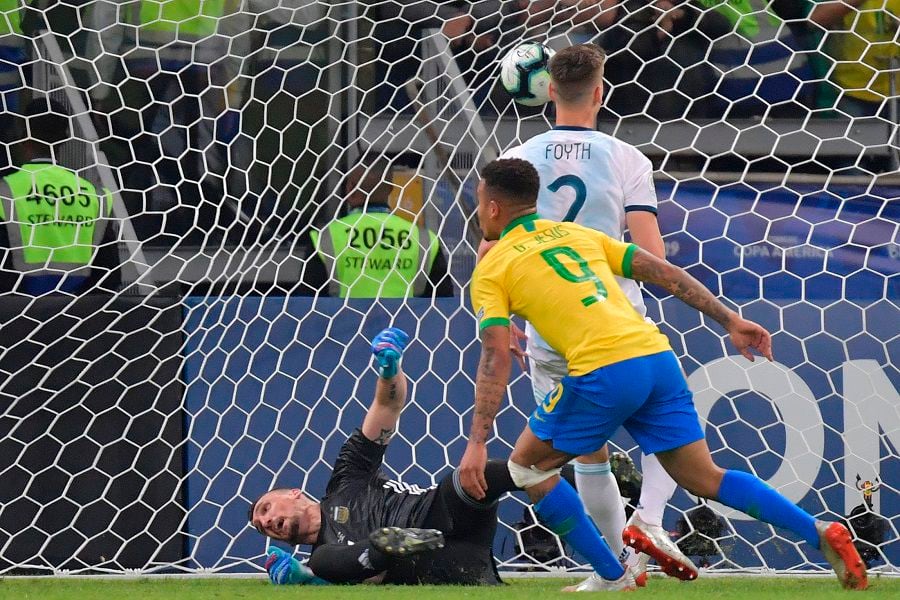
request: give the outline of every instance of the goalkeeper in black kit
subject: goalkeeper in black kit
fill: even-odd
[[[407,382],[398,364],[409,338],[405,332],[392,327],[381,332],[371,343],[379,373],[374,400],[361,426],[343,444],[321,502],[315,502],[298,489],[277,488],[264,493],[250,508],[249,521],[262,534],[294,545],[310,544],[314,547],[307,565],[302,565],[291,554],[271,546],[265,566],[273,583],[362,583],[490,585],[500,584],[491,547],[497,525],[497,505],[501,495],[517,489],[511,480],[505,460],[489,461],[485,475],[488,489],[486,497],[478,502],[462,491],[457,470],[443,478],[436,486],[425,488],[389,480],[381,469],[383,457],[406,401]]]

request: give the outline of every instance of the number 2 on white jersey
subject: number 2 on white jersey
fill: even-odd
[[[562,220],[564,222],[573,222],[584,204],[587,196],[587,190],[586,185],[582,179],[577,176],[569,174],[561,176],[547,186],[548,190],[555,193],[562,187],[569,187],[573,189],[575,193],[575,199],[573,203]]]

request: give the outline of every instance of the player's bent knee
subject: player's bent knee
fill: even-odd
[[[609,454],[608,445],[604,443],[604,446],[598,450],[590,454],[577,457],[576,461],[583,464],[601,464],[609,462]]]
[[[704,469],[679,478],[675,478],[676,482],[691,494],[704,498],[713,499],[717,497],[722,478],[724,474],[724,470],[714,465],[713,469]]]
[[[508,463],[509,473],[516,486],[521,489],[526,489],[537,485],[549,479],[559,475],[561,470],[560,468],[555,468],[547,470],[541,470],[534,467],[525,467],[510,460]]]

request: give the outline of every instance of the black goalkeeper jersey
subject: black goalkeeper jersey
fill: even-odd
[[[313,549],[323,544],[342,544],[367,542],[369,534],[377,528],[388,526],[405,527],[422,527],[436,496],[436,486],[425,488],[392,481],[380,470],[386,447],[366,438],[357,428],[342,447],[320,504],[322,517],[320,534]]]
[[[365,572],[358,554],[351,551],[335,553],[335,546],[359,545],[362,551],[367,548],[370,532],[384,526],[434,528],[445,532],[445,548],[401,559],[393,558],[384,575],[384,583],[407,584],[420,583],[470,585],[495,585],[500,583],[491,548],[497,521],[496,507],[486,510],[475,510],[465,507],[456,497],[450,478],[445,476],[440,485],[427,488],[392,481],[380,470],[386,447],[369,440],[357,428],[342,447],[320,504],[321,514],[321,528],[311,556],[311,566],[318,548],[330,581],[346,583],[372,576],[378,572]]]

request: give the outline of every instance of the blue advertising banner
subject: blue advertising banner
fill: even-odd
[[[826,519],[838,519],[863,502],[866,488],[874,510],[890,521],[882,551],[892,565],[900,565],[900,452],[900,374],[894,357],[900,355],[900,284],[898,280],[900,203],[886,201],[891,190],[844,189],[828,192],[691,184],[660,189],[660,216],[670,257],[773,332],[776,363],[749,362],[732,354],[719,328],[673,298],[648,290],[648,310],[670,339],[687,374],[716,459],[723,466],[753,470],[807,510]],[[388,324],[406,329],[414,338],[403,365],[411,380],[410,401],[386,457],[386,473],[409,484],[431,485],[455,466],[463,453],[473,400],[474,376],[479,353],[475,322],[465,298],[362,301],[303,298],[188,298],[185,304],[187,449],[185,458],[188,550],[195,567],[245,571],[264,553],[265,540],[247,525],[247,504],[272,486],[301,487],[314,497],[322,493],[339,446],[363,418],[375,387],[367,340]],[[801,569],[823,560],[792,536],[715,505],[733,528],[721,539],[725,567]],[[497,437],[488,448],[492,456],[505,457],[534,405],[527,376],[518,374],[497,423]],[[516,555],[511,529],[501,527],[494,550],[504,561]],[[504,500],[500,515],[508,525],[522,518],[522,504]],[[672,503],[687,510],[697,501],[680,490]],[[638,457],[627,434],[618,434],[613,443]],[[664,524],[674,530],[680,512],[669,510]]]

